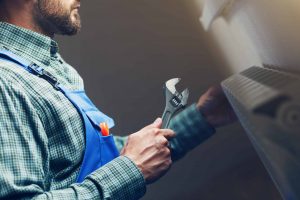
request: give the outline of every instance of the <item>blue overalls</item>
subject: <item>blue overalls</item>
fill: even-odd
[[[65,88],[59,84],[58,80],[48,72],[34,63],[28,61],[16,55],[9,51],[3,50],[5,51],[0,51],[0,59],[10,61],[15,63],[22,67],[29,72],[47,81],[57,90],[63,93],[76,108],[82,117],[84,123],[85,129],[86,143],[86,147],[82,164],[77,180],[78,183],[82,182],[85,178],[87,176],[102,166],[119,156],[119,153],[117,149],[112,135],[106,136],[102,136],[101,131],[99,124],[103,122],[107,123],[109,128],[114,127],[114,121],[110,118],[98,110],[96,107],[87,96],[84,91],[70,91]]]

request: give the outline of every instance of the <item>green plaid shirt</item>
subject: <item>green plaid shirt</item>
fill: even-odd
[[[145,182],[142,174],[132,161],[126,157],[120,156],[91,174],[80,184],[75,183],[83,158],[85,147],[85,135],[84,125],[78,112],[65,96],[61,92],[57,91],[46,81],[29,73],[18,65],[0,59],[0,183],[0,199],[115,199],[138,199],[142,197],[146,190]],[[9,24],[0,22],[0,49],[5,49],[36,63],[54,75],[65,88],[72,90],[83,89],[83,81],[74,68],[67,64],[60,56],[57,43],[50,38]],[[172,140],[172,154],[174,161],[212,135],[214,129],[207,124],[193,104],[173,120],[170,126],[177,134],[176,138]],[[120,151],[126,141],[126,137],[115,137],[116,145]]]

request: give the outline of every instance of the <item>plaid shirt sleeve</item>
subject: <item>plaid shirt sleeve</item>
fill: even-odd
[[[68,188],[60,190],[55,190],[47,192],[42,193],[35,196],[34,199],[64,199],[68,200],[73,199],[96,199],[100,200],[104,199],[109,200],[113,199],[120,200],[133,200],[141,198],[145,194],[146,190],[145,182],[143,176],[139,170],[132,161],[128,158],[124,156],[120,156],[109,163],[105,165],[90,175],[85,179],[83,183],[79,184],[73,184]]]
[[[128,137],[129,136],[114,136],[114,141],[119,152],[121,152],[121,151],[125,145],[127,141]]]
[[[203,142],[215,133],[215,129],[208,123],[206,121],[202,114],[198,110],[195,103],[177,115],[171,120],[170,125],[170,129],[174,130],[177,136],[171,140],[170,143],[172,155],[172,160],[175,161],[181,158],[188,152]]]
[[[194,148],[199,145],[215,133],[215,129],[208,123],[207,123],[205,119],[198,109],[196,108],[196,104],[193,104],[183,111],[177,115],[171,120],[169,128],[175,131],[176,137],[170,141],[172,156],[172,160],[175,161],[181,158],[188,152]],[[120,152],[124,145],[126,143],[127,137],[120,137],[116,136],[115,139],[116,145]]]
[[[51,177],[49,171],[49,153],[47,137],[42,123],[39,119],[39,116],[27,95],[14,84],[0,77],[0,147],[0,170],[2,175],[0,177],[0,198],[3,199],[95,199],[117,199],[115,200],[137,199],[144,195],[146,189],[144,179],[141,173],[132,161],[125,157],[121,156],[99,169],[86,178],[84,182],[80,184],[73,184],[63,189],[55,190],[50,190]]]

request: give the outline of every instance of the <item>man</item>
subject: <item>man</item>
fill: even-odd
[[[189,107],[172,121],[169,129],[160,129],[162,123],[160,118],[150,125],[131,135],[127,138],[115,137],[114,142],[121,155],[117,156],[105,165],[85,175],[82,181],[77,180],[84,166],[88,142],[85,138],[85,133],[89,133],[84,116],[71,100],[66,93],[83,90],[83,82],[77,72],[62,59],[58,52],[58,44],[52,39],[55,34],[72,35],[76,34],[81,26],[79,12],[80,0],[0,0],[0,50],[6,50],[42,68],[58,80],[62,88],[55,88],[47,81],[23,69],[19,63],[6,60],[0,60],[0,146],[0,186],[0,198],[7,199],[29,198],[34,199],[137,199],[143,196],[146,190],[146,185],[158,180],[169,168],[174,160],[179,159],[214,133],[214,128],[232,122],[235,118],[229,105],[219,87],[212,88],[200,98],[199,102]]]

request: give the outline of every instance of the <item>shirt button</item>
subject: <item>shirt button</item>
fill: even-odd
[[[51,45],[50,50],[51,55],[53,55],[57,53],[58,51],[58,47],[56,42],[55,41],[51,41]]]
[[[52,45],[50,51],[51,55],[57,54],[56,53],[56,48],[53,46]]]

